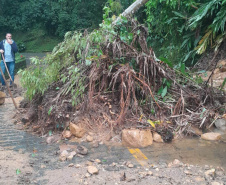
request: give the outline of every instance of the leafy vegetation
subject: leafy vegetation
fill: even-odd
[[[91,127],[96,123],[109,128],[122,125],[126,123],[130,125],[135,124],[142,124],[149,127],[157,132],[159,127],[164,128],[168,128],[177,131],[184,132],[193,124],[200,127],[205,127],[212,122],[212,115],[211,111],[214,106],[211,102],[210,95],[213,91],[203,87],[190,77],[183,62],[176,65],[167,58],[162,58],[163,62],[156,58],[154,51],[146,41],[149,36],[149,41],[153,33],[135,19],[129,19],[122,16],[117,20],[109,0],[104,9],[103,21],[98,29],[91,32],[71,31],[66,33],[63,42],[59,44],[53,49],[52,53],[42,60],[33,59],[33,66],[20,72],[22,79],[22,85],[27,89],[26,95],[33,103],[32,107],[36,106],[35,111],[38,111],[37,118],[41,123],[42,127],[47,127],[52,124],[56,129],[56,125],[65,121],[69,115],[70,119],[82,117],[87,124]]]
[[[202,54],[206,50],[208,46],[215,47],[216,51],[225,39],[226,4],[226,0],[213,0],[209,1],[205,0],[193,1],[194,0],[179,1],[175,0],[171,1],[164,1],[149,1],[146,5],[146,10],[147,17],[146,21],[149,27],[150,36],[149,38],[149,44],[154,48],[158,55],[168,59],[174,63],[174,64],[186,62],[187,65],[191,65],[194,64],[198,57],[196,54]]]

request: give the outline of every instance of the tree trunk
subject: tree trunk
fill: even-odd
[[[133,4],[128,7],[121,15],[122,16],[126,17],[133,14],[141,7],[149,1],[147,0],[136,0]],[[113,24],[117,22],[120,18],[120,16],[113,22]]]

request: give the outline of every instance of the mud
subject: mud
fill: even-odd
[[[159,144],[155,143],[151,146],[140,150],[147,156],[146,165],[142,166],[131,154],[128,149],[120,145],[101,145],[97,148],[92,148],[91,144],[87,143],[80,143],[88,148],[89,152],[85,157],[77,156],[70,161],[59,162],[59,146],[67,144],[78,145],[76,142],[62,141],[58,143],[47,145],[45,139],[19,129],[21,129],[21,125],[13,125],[13,113],[15,110],[12,103],[7,103],[0,108],[0,184],[14,185],[17,184],[53,185],[74,184],[151,184],[179,184],[210,184],[216,181],[222,184],[226,182],[225,173],[220,166],[225,167],[225,147],[224,141],[218,142],[213,142],[203,141],[199,139],[189,139],[177,140],[170,144]],[[87,174],[87,161],[100,170],[98,175],[92,175]],[[168,167],[168,163],[173,161],[176,157],[185,164],[177,167]],[[216,177],[205,177],[205,172],[212,168],[216,169]],[[133,164],[134,168],[128,168],[126,164],[129,160]],[[121,178],[124,173],[126,174],[126,179],[122,181]],[[93,162],[96,159],[100,159],[100,163]],[[153,175],[147,175],[150,171]]]

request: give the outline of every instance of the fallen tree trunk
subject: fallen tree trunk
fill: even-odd
[[[149,1],[147,0],[137,0],[127,8],[121,15],[122,16],[126,17],[133,14],[141,7]],[[113,24],[117,22],[120,18],[120,15],[114,22]]]

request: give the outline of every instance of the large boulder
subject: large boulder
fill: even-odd
[[[207,140],[213,141],[216,140],[220,140],[221,138],[221,134],[219,133],[210,132],[208,133],[202,134],[201,137],[202,139]]]
[[[5,102],[6,94],[4,92],[0,91],[0,105],[4,104]]]
[[[153,139],[152,134],[150,130],[146,130],[132,129],[126,129],[122,131],[122,141],[123,145],[130,147],[135,147],[139,148],[142,147],[146,147],[152,145],[153,141]]]
[[[73,135],[79,138],[82,138],[85,134],[86,133],[85,129],[82,128],[75,124],[71,123],[70,124],[70,130]]]

